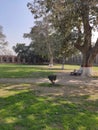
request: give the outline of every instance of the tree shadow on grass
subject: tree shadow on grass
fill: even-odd
[[[97,130],[98,128],[98,108],[96,104],[98,104],[98,100],[94,101],[87,101],[89,95],[87,96],[72,96],[72,95],[64,97],[65,96],[60,96],[54,97],[50,95],[51,96],[40,96],[35,94],[37,93],[33,90],[30,90],[26,91],[26,92],[21,90],[20,93],[11,96],[5,97],[0,97],[0,130],[47,130],[51,129],[52,130]],[[75,99],[79,99],[79,103],[75,102]],[[93,110],[89,108],[93,106]],[[12,90],[8,90],[10,94],[10,92]]]

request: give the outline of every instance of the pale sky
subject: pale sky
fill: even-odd
[[[34,25],[34,21],[33,16],[27,7],[27,3],[31,1],[32,0],[0,0],[0,25],[3,26],[3,32],[6,36],[6,39],[9,43],[9,45],[7,46],[11,47],[15,45],[17,43],[23,43],[23,42],[28,44],[30,41],[28,39],[24,39],[23,36],[24,33],[28,33],[30,32],[30,28]]]

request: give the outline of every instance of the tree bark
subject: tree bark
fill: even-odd
[[[62,62],[62,70],[64,70],[65,61],[65,57],[63,55]]]
[[[82,76],[91,76],[92,74],[92,68],[94,60],[94,56],[93,58],[91,51],[89,55],[88,53],[89,52],[87,52],[83,54],[83,58],[82,62],[81,67],[83,71]]]
[[[49,63],[49,67],[53,67],[53,56],[50,56],[50,57],[49,61],[50,59]]]
[[[89,50],[83,52],[82,55],[83,53],[83,58],[81,66],[83,70],[83,74],[81,75],[90,76],[93,74],[92,69],[92,68],[94,61],[95,58],[98,53],[98,47],[93,46],[95,47],[91,48],[87,49]],[[97,45],[97,41],[98,41],[97,39],[96,43]]]

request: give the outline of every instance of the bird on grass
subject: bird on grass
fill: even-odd
[[[52,84],[53,85],[54,85],[57,77],[56,75],[49,75],[48,78],[51,82]]]

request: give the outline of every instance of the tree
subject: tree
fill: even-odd
[[[0,49],[2,49],[7,45],[7,41],[5,41],[6,36],[3,34],[3,28],[4,27],[0,26]]]
[[[59,44],[61,45],[59,49],[60,49],[59,52],[60,50],[59,55],[62,59],[62,69],[64,69],[64,67],[65,61],[73,55],[75,55],[79,53],[79,51],[74,47],[72,37],[71,39],[71,35],[70,35],[66,37],[65,38],[64,34],[63,34],[59,36],[60,40],[59,38],[60,42]],[[61,38],[60,39],[60,37],[61,37]]]
[[[36,55],[33,49],[32,43],[27,46],[27,45],[24,44],[26,43],[17,43],[16,46],[13,46],[13,50],[17,53],[17,55],[21,62],[28,64],[40,64],[44,62],[45,60],[46,62],[46,59],[42,60],[44,59],[39,55],[38,54]]]
[[[43,17],[43,12],[50,16],[51,18],[51,22],[54,26],[56,30],[62,34],[66,35],[64,36],[66,37],[72,33],[72,32],[76,35],[72,35],[72,40],[75,47],[81,52],[83,56],[83,60],[82,61],[81,66],[83,70],[83,75],[88,76],[89,76],[93,73],[91,73],[91,69],[93,65],[94,59],[98,53],[98,38],[95,43],[96,44],[92,44],[92,31],[98,28],[98,0],[56,0],[58,1],[50,0],[35,0],[32,6],[32,3],[27,4],[32,13],[36,15],[35,16],[36,18],[40,18]],[[40,12],[39,13],[38,7],[42,8],[43,10]],[[34,8],[35,7],[37,8]]]
[[[29,34],[25,33],[24,36],[26,38],[30,38],[31,40],[32,50],[35,54],[40,55],[43,57],[48,57],[47,53],[48,55],[47,51],[48,52],[46,44],[46,38],[44,34],[45,34],[45,29],[43,25],[42,26],[42,22],[37,22],[35,26],[31,28],[31,30]]]
[[[53,66],[53,54],[50,42],[49,35],[51,32],[50,28],[51,26],[48,21],[49,21],[49,15],[47,15],[46,10],[46,8],[43,2],[44,1],[33,1],[33,4],[29,3],[27,5],[29,9],[30,9],[34,16],[35,20],[39,20],[39,21],[35,23],[39,23],[37,24],[37,28],[38,28],[42,29],[40,31],[40,35],[43,35],[45,41],[44,41],[47,47],[48,56],[50,64],[49,62],[49,65],[50,67]],[[40,23],[42,24],[39,24]]]
[[[49,29],[52,27],[47,26],[46,28],[46,20],[45,22],[43,21],[37,21],[35,26],[33,27],[32,28],[30,33],[28,34],[25,33],[24,36],[26,38],[30,38],[32,41],[33,50],[35,54],[40,55],[43,57],[47,58],[48,56],[48,58],[50,62],[49,61],[49,66],[52,66],[53,64],[53,60],[57,55],[57,51],[59,46],[56,44],[58,44],[57,42],[57,38],[55,33],[51,33],[53,32]]]
[[[15,54],[18,54],[18,57],[21,59],[19,60],[23,60],[23,63],[25,63],[27,59],[28,55],[28,46],[25,45],[25,43],[17,43],[16,46],[13,46],[13,50],[17,53]]]
[[[69,33],[68,36],[59,31],[57,30],[59,29],[54,28],[53,24],[53,20],[51,14],[53,12],[49,12],[49,5],[51,2],[52,1],[36,0],[31,3],[27,3],[29,4],[27,5],[30,10],[34,16],[35,20],[37,20],[35,23],[36,25],[33,27],[31,33],[30,31],[30,35],[25,35],[25,37],[31,37],[32,41],[33,39],[33,44],[35,45],[34,49],[36,52],[36,49],[38,54],[40,52],[42,54],[44,53],[46,55],[48,51],[48,56],[50,60],[50,66],[52,66],[54,57],[63,56],[63,60],[66,54],[66,58],[67,57],[71,56],[72,53],[74,48],[72,44],[70,44],[71,42],[69,43],[69,47],[68,45],[68,41]],[[67,39],[65,42],[64,39]],[[39,18],[40,21],[38,21]],[[62,50],[63,52],[63,53],[61,52]],[[70,52],[70,56],[69,54]],[[63,49],[64,48],[66,49]]]
[[[81,66],[83,70],[83,75],[88,76],[92,75],[91,69],[93,65],[94,59],[98,53],[98,39],[97,39],[95,44],[92,44],[92,31],[96,29],[98,26],[98,1],[96,0],[69,0],[63,1],[65,0],[59,1],[51,3],[53,4],[52,8],[53,12],[54,23],[58,28],[58,30],[62,32],[66,35],[70,33],[70,32],[74,32],[73,41],[75,47],[82,53],[83,57],[82,63]],[[67,30],[67,34],[66,32]]]

